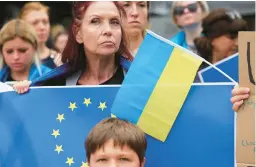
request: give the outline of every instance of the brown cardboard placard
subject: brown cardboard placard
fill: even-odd
[[[245,100],[243,106],[241,106],[237,114],[236,127],[236,158],[237,166],[249,167],[250,166],[255,166],[256,162],[255,157],[256,150],[255,146],[256,142],[255,137],[255,83],[256,79],[255,72],[255,32],[239,32],[238,43],[239,41],[239,87],[250,87],[250,95],[249,99]]]
[[[237,166],[235,167],[256,167],[255,165],[249,164],[237,164]]]

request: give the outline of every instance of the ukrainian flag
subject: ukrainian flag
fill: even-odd
[[[165,141],[186,98],[199,68],[202,62],[202,58],[162,37],[148,30],[143,42],[142,43],[133,62],[117,95],[111,111],[117,117],[128,120],[135,124],[136,124],[148,134],[162,141]]]

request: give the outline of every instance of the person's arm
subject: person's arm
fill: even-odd
[[[249,98],[250,94],[250,89],[245,87],[235,87],[232,91],[232,98],[230,99],[233,105],[233,110],[237,112],[242,104],[243,104],[244,100],[247,100],[245,99]]]

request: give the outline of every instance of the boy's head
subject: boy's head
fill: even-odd
[[[138,127],[127,121],[122,120],[115,118],[107,118],[102,121],[95,126],[91,131],[87,137],[85,144],[87,159],[88,163],[90,167],[135,167],[143,167],[145,162],[145,153],[147,145],[146,137],[143,131]]]

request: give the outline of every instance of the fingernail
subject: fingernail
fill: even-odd
[[[249,94],[250,90],[249,88],[248,88],[246,88],[246,92],[248,92]]]

